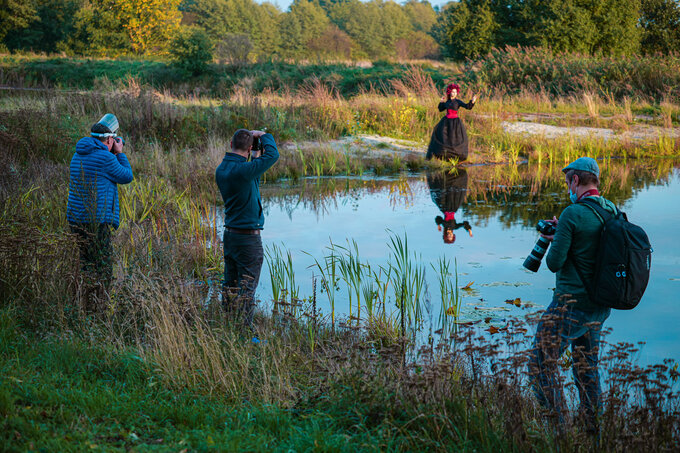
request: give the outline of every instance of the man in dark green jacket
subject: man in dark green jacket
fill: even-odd
[[[598,356],[601,328],[610,313],[610,309],[599,306],[589,298],[584,281],[589,282],[594,274],[597,247],[604,222],[594,210],[582,202],[587,196],[612,213],[616,213],[617,209],[613,203],[600,196],[598,189],[599,183],[599,166],[593,158],[581,157],[563,169],[572,204],[563,211],[558,220],[555,216],[551,221],[557,226],[554,236],[542,236],[552,242],[546,260],[549,269],[556,274],[556,285],[552,302],[540,320],[530,358],[529,369],[533,379],[533,386],[540,403],[558,414],[561,420],[565,409],[564,398],[558,378],[557,361],[567,347],[571,344],[574,379],[579,392],[581,407],[587,429],[595,431],[600,392],[598,365]]]
[[[227,153],[216,171],[216,182],[223,198],[225,209],[225,226],[223,238],[225,262],[223,304],[228,313],[241,318],[247,327],[251,327],[254,308],[254,294],[258,283],[263,261],[263,252],[260,232],[264,226],[264,217],[259,189],[259,178],[280,158],[273,135],[259,131],[251,131],[240,129],[235,132],[230,143],[231,151]],[[262,143],[262,151],[252,151],[254,137]]]

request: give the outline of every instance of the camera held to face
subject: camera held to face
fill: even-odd
[[[125,145],[125,141],[122,137],[118,136],[114,136],[113,139],[115,143],[120,143],[121,145]],[[113,148],[112,146],[111,150],[112,154],[114,152]]]
[[[253,137],[252,149],[251,151],[255,152],[262,151],[263,147],[262,148],[262,143],[260,139],[260,137]]]
[[[542,260],[551,242],[541,236],[537,241],[534,247],[523,264],[525,268],[533,272],[537,272],[540,266]],[[542,235],[551,236],[555,234],[556,228],[554,224],[544,220],[540,220],[535,227]]]

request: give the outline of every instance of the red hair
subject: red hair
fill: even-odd
[[[451,238],[447,238],[447,231],[445,228],[443,235],[443,242],[446,244],[453,244],[456,240],[456,236],[454,233]]]
[[[446,91],[447,96],[450,96],[452,92],[455,89],[459,94],[460,92],[460,87],[458,84],[452,83],[447,86]]]

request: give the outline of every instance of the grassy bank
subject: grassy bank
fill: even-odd
[[[173,385],[159,369],[164,366],[141,358],[137,349],[116,349],[69,335],[53,336],[28,332],[16,323],[16,313],[5,309],[0,314],[0,369],[2,376],[0,395],[0,424],[4,451],[44,450],[57,451],[86,449],[97,451],[162,451],[187,449],[197,451],[357,451],[411,451],[425,445],[441,450],[455,444],[460,451],[484,451],[513,450],[513,442],[482,422],[491,416],[483,410],[466,411],[461,404],[446,403],[450,421],[438,416],[437,402],[397,400],[398,387],[376,378],[337,375],[282,404],[278,401],[268,403],[256,398],[241,400],[236,396],[184,383]],[[244,344],[235,347],[237,353],[250,355],[253,369],[267,363],[270,352],[249,348]],[[457,425],[475,427],[451,430],[454,419]],[[270,338],[267,348],[279,349]],[[256,387],[261,384],[255,378],[249,385]]]

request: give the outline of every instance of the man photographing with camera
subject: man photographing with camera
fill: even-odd
[[[227,153],[216,171],[216,181],[224,202],[225,210],[225,226],[223,238],[225,267],[224,278],[223,305],[228,314],[242,321],[246,327],[251,328],[254,309],[254,295],[258,283],[263,261],[263,251],[260,233],[264,225],[264,217],[259,187],[259,179],[280,157],[273,135],[264,132],[239,129],[234,134],[230,143],[231,150]]]
[[[561,213],[559,220],[555,217],[542,223],[546,232],[545,222],[552,223],[555,227],[554,235],[542,234],[536,249],[542,250],[551,243],[546,259],[549,269],[556,274],[556,285],[552,301],[539,322],[529,362],[529,369],[533,379],[533,388],[540,403],[557,414],[561,420],[565,405],[558,377],[557,362],[567,347],[571,344],[574,379],[580,396],[580,409],[585,418],[583,422],[591,433],[597,429],[596,419],[599,405],[600,387],[598,368],[598,357],[601,328],[610,313],[610,308],[599,305],[589,297],[587,286],[592,281],[595,270],[598,246],[604,222],[597,206],[601,207],[605,215],[618,213],[613,203],[600,196],[598,189],[600,171],[596,161],[588,157],[580,157],[562,170],[572,204]],[[533,257],[533,266],[524,266],[535,272],[538,268]]]
[[[85,300],[88,309],[92,309],[108,290],[113,278],[111,231],[119,227],[119,217],[118,184],[129,184],[133,179],[132,169],[123,150],[124,140],[116,134],[120,125],[115,115],[108,113],[91,127],[91,136],[80,139],[76,145],[76,150],[70,164],[70,179],[67,212],[67,218],[72,232],[77,235],[82,269],[85,280]]]

